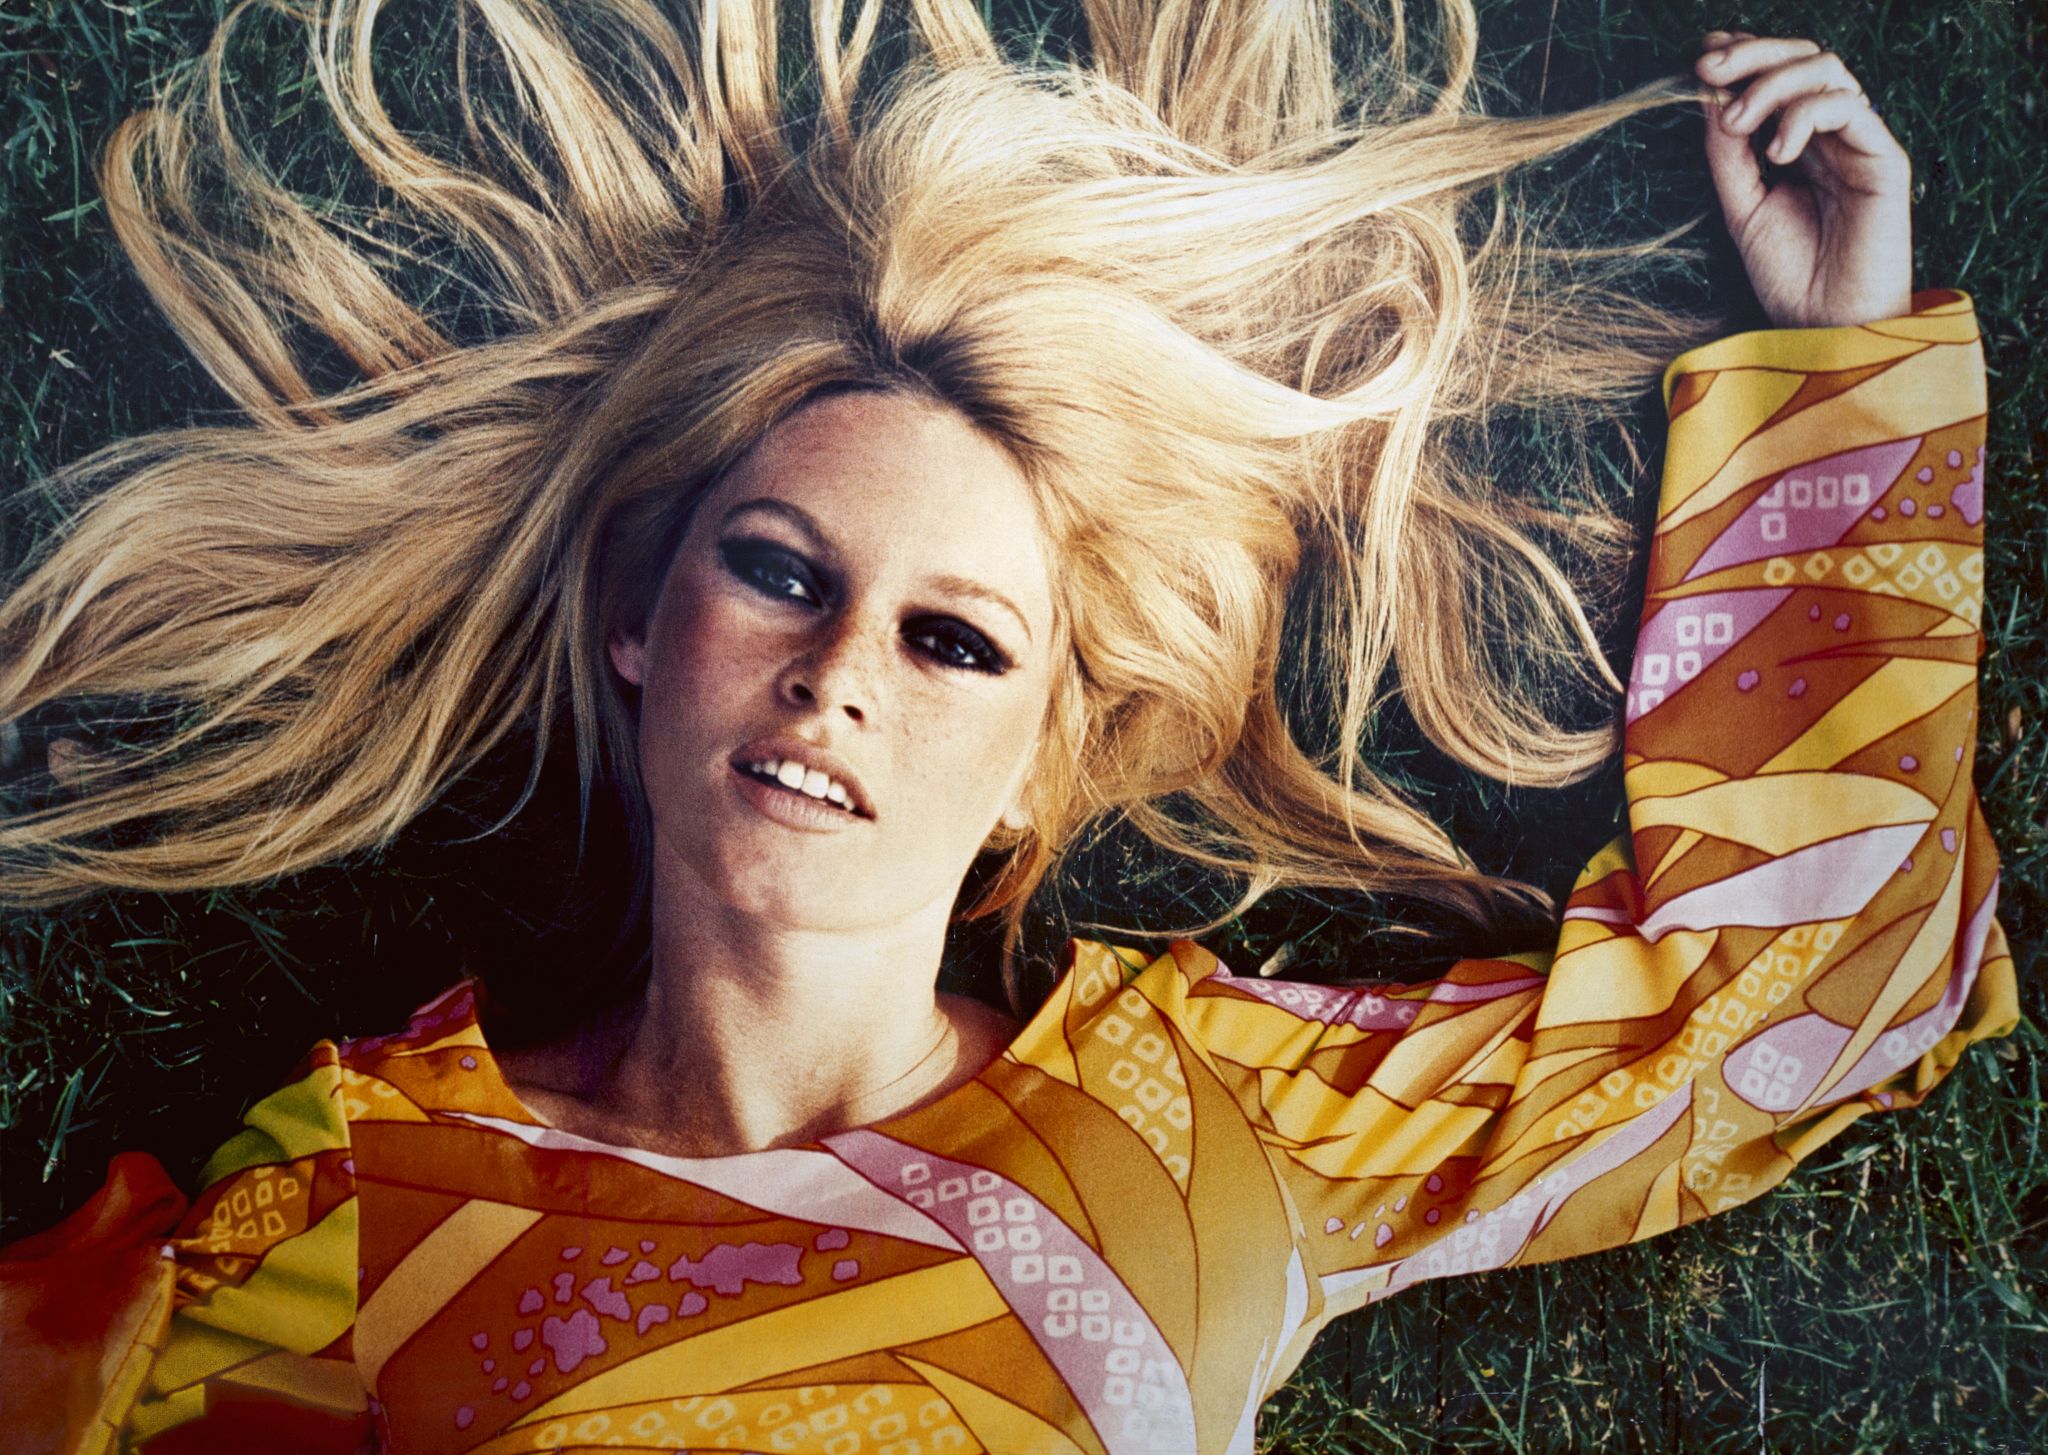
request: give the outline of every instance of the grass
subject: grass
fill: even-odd
[[[2048,432],[2048,252],[2041,248],[2044,21],[2019,4],[1754,4],[1739,17],[1687,0],[1647,8],[1589,0],[1486,0],[1482,38],[1488,64],[1525,108],[1571,106],[1689,63],[1698,34],[1716,26],[1820,37],[1846,58],[1915,162],[1918,282],[1967,289],[1985,326],[1992,398],[1986,625],[1978,788],[2005,859],[2000,915],[2020,961],[2028,1024],[2012,1039],[1973,1052],[1922,1110],[1859,1122],[1772,1196],[1679,1233],[1593,1258],[1419,1288],[1332,1327],[1261,1418],[1267,1452],[1646,1450],[2023,1450],[2048,1426],[2048,1161],[2044,1156],[2044,996],[2033,964],[2048,927],[2043,734],[2048,698]],[[574,774],[557,761],[527,815],[489,843],[449,844],[492,820],[516,783],[507,758],[381,853],[274,884],[194,896],[103,896],[52,915],[0,915],[0,1238],[45,1225],[92,1192],[112,1151],[145,1146],[187,1181],[248,1100],[271,1087],[316,1037],[384,1029],[458,972],[490,962],[573,963],[574,939],[548,921],[570,872]],[[199,45],[219,11],[195,0],[32,0],[0,14],[0,561],[11,566],[50,522],[35,482],[100,443],[224,408],[119,262],[89,180],[92,154],[157,73]],[[1619,783],[1609,774],[1565,793],[1512,793],[1454,772],[1395,721],[1382,748],[1480,864],[1561,888],[1614,825]],[[1637,236],[1712,208],[1694,118],[1671,113],[1615,132],[1552,179],[1597,226]],[[1293,974],[1411,968],[1413,951],[1380,931],[1417,910],[1278,893],[1208,943],[1235,966],[1296,945]],[[1040,954],[1073,923],[1102,913],[1157,924],[1206,917],[1225,891],[1112,837],[1033,922]],[[1717,244],[1703,273],[1671,282],[1757,325],[1733,250]],[[254,49],[244,66],[282,113],[301,103],[296,70]],[[948,976],[962,985],[981,942],[967,935]],[[1044,6],[1019,20],[1054,35],[1072,27]],[[21,743],[0,737],[0,775],[18,766]]]

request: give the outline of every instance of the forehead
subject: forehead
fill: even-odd
[[[816,521],[835,549],[905,573],[965,576],[1008,593],[1036,622],[1051,619],[1050,553],[1026,474],[1003,446],[949,405],[905,394],[865,391],[825,397],[805,405],[777,424],[734,465],[707,506],[716,518],[748,499],[764,496],[794,504]]]

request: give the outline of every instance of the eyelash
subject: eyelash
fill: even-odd
[[[786,549],[764,541],[740,540],[722,543],[720,553],[728,570],[739,580],[767,596],[811,605],[818,599],[799,558]],[[966,624],[944,618],[919,618],[920,629],[907,635],[912,642],[931,641],[935,644],[922,650],[944,667],[998,676],[1010,670],[1011,664],[987,639]],[[808,598],[767,583],[777,577],[803,585],[812,595]],[[979,663],[960,660],[946,649],[950,646],[979,657]],[[798,570],[780,563],[796,563]]]

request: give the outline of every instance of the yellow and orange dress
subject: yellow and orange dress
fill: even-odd
[[[2016,978],[1996,914],[1997,856],[1972,788],[1984,501],[1985,374],[1970,299],[1938,289],[1916,295],[1911,315],[1865,326],[1746,333],[1685,354],[1668,369],[1669,444],[1641,631],[1625,708],[1628,827],[1580,873],[1551,949],[1459,963],[1434,983],[1321,986],[1238,975],[1185,939],[1160,956],[1074,939],[1058,986],[1001,1058],[934,1104],[805,1145],[711,1158],[666,1157],[550,1130],[521,1108],[497,1070],[467,981],[433,1000],[398,1035],[317,1045],[296,1080],[253,1106],[169,1243],[168,1294],[110,1379],[98,1440],[151,1452],[384,1450],[412,1455],[604,1448],[880,1455],[1251,1452],[1255,1413],[1331,1319],[1427,1279],[1569,1257],[1646,1238],[1758,1197],[1861,1114],[1917,1104],[1971,1044],[2016,1025]]]

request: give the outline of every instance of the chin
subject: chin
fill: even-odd
[[[849,869],[841,863],[822,864],[809,873],[788,865],[780,869],[758,863],[741,870],[709,879],[720,901],[736,913],[781,929],[811,932],[863,929],[903,917],[912,911],[910,906],[896,907],[897,895],[888,892],[894,882],[892,876]]]

